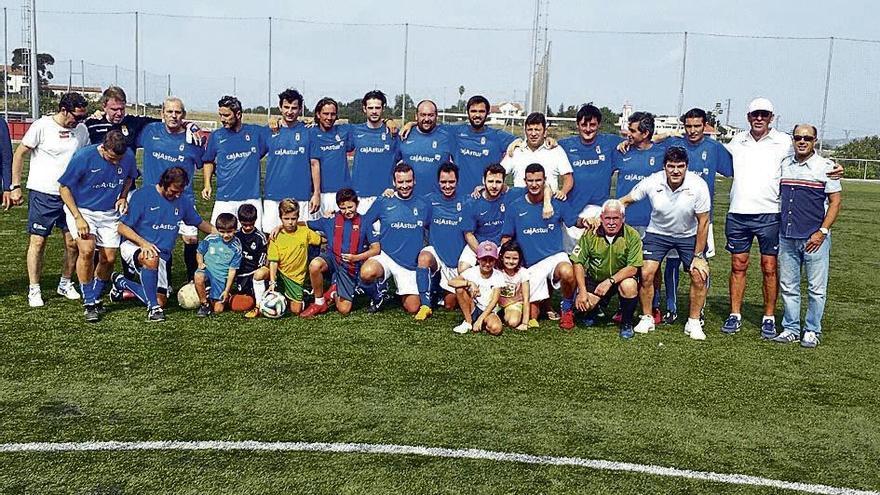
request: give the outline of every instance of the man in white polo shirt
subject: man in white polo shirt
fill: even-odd
[[[621,201],[625,206],[646,198],[650,201],[652,209],[650,221],[643,242],[643,259],[639,292],[643,315],[634,329],[635,333],[646,333],[655,329],[652,307],[654,278],[664,257],[673,249],[677,251],[684,266],[689,268],[691,280],[689,317],[684,330],[693,340],[704,340],[705,336],[700,323],[700,312],[705,302],[709,269],[705,254],[706,249],[711,201],[707,185],[699,175],[688,171],[688,156],[684,147],[672,146],[664,153],[664,170],[652,174],[639,182]]]
[[[555,198],[564,201],[574,185],[572,166],[563,148],[547,141],[546,136],[547,125],[545,116],[537,111],[527,116],[524,126],[525,136],[525,146],[517,146],[511,154],[506,154],[501,163],[507,173],[513,177],[513,187],[526,188],[525,175],[526,167],[533,163],[541,164],[546,173],[546,182],[554,193]]]

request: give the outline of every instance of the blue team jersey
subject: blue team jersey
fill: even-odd
[[[609,199],[612,175],[614,171],[613,156],[619,143],[623,141],[622,137],[609,134],[598,134],[591,144],[585,144],[578,135],[559,140],[559,145],[565,152],[572,166],[574,184],[573,188],[569,193],[566,201],[578,212],[588,205],[600,205]]]
[[[500,245],[506,209],[505,202],[525,192],[523,188],[513,188],[502,194],[494,200],[488,200],[481,196],[475,199],[470,199],[465,206],[465,212],[461,226],[462,233],[471,232],[479,243],[488,240]]]
[[[192,198],[182,195],[174,201],[169,201],[159,193],[155,186],[141,188],[135,191],[130,198],[128,211],[120,220],[147,241],[153,244],[158,248],[160,257],[165,260],[169,260],[174,248],[179,229],[178,222],[182,220],[187,225],[196,226],[201,223],[202,219],[196,210]]]
[[[430,205],[428,244],[434,247],[436,253],[447,267],[457,267],[459,258],[465,245],[464,234],[461,227],[468,197],[461,193],[451,198],[446,198],[440,193],[430,193],[427,199]]]
[[[550,219],[544,219],[542,213],[543,203],[530,203],[526,198],[525,193],[506,203],[506,213],[502,235],[515,238],[523,250],[525,267],[529,267],[548,257],[564,251],[563,246],[563,223],[570,225],[576,225],[578,211],[574,212],[567,204],[555,199],[551,200],[555,212]]]
[[[299,201],[308,201],[311,197],[313,189],[310,166],[312,133],[302,122],[297,122],[291,127],[281,127],[278,133],[270,135],[268,139],[268,150],[266,164],[266,174],[264,184],[264,198],[277,201],[289,198]]]
[[[363,222],[367,225],[371,225],[377,220],[381,220],[381,229],[377,240],[381,243],[382,251],[402,267],[411,270],[416,270],[419,253],[424,246],[425,229],[429,220],[429,204],[420,198],[413,196],[405,200],[396,196],[389,198],[380,196],[373,204],[363,217]]]
[[[416,127],[411,130],[406,139],[400,143],[401,159],[413,168],[415,180],[414,194],[421,197],[430,192],[440,193],[438,178],[438,170],[441,164],[452,161],[451,154],[455,143],[448,133],[450,127],[437,126],[429,133],[424,133]]]
[[[337,232],[336,225],[336,216],[329,218],[321,218],[306,222],[309,228],[321,234],[327,240],[327,253],[336,257],[337,263],[344,269],[357,274],[361,263],[356,263],[353,271],[349,263],[342,261],[341,254],[358,254],[368,250],[370,242],[369,234],[372,229],[370,225],[363,221],[363,217],[356,216],[351,219],[342,219],[341,232]],[[355,245],[353,250],[352,245],[353,235],[358,236],[354,239]],[[355,226],[355,220],[360,218],[359,224]]]
[[[202,158],[204,151],[201,147],[186,142],[186,132],[174,133],[169,133],[163,122],[155,122],[147,125],[137,137],[136,146],[143,148],[143,186],[150,186],[156,185],[164,171],[173,167],[179,167],[187,171],[189,182],[184,193],[193,197],[193,185],[196,169],[202,167]]]
[[[351,178],[352,187],[359,197],[373,197],[381,195],[385,190],[392,187],[393,168],[400,159],[399,142],[398,136],[390,133],[384,124],[379,128],[373,129],[363,123],[351,126],[350,135],[349,150],[354,150]]]
[[[621,198],[630,192],[638,182],[654,173],[663,169],[663,159],[666,147],[656,143],[646,150],[640,150],[632,146],[625,155],[616,151],[612,152],[614,165],[618,172],[616,191],[617,198]],[[626,207],[626,223],[632,226],[646,227],[649,223],[652,210],[650,201],[643,199]]]
[[[69,188],[78,207],[94,211],[108,211],[113,210],[122,190],[125,180],[130,178],[133,182],[137,177],[138,172],[134,155],[128,148],[118,166],[104,159],[98,151],[98,145],[90,145],[75,152],[70,161],[65,171],[59,179],[60,184]]]
[[[267,151],[268,128],[250,124],[243,124],[237,133],[223,127],[211,132],[203,158],[203,162],[214,162],[217,181],[216,200],[221,201],[239,201],[260,198],[261,160]]]
[[[500,163],[507,148],[516,138],[514,135],[485,125],[478,133],[468,124],[459,125],[450,126],[448,133],[454,140],[453,155],[453,160],[459,168],[459,174],[458,189],[470,193],[478,186],[482,184],[483,174],[487,166],[494,163]]]
[[[350,138],[350,125],[346,124],[333,126],[329,131],[322,130],[319,124],[311,128],[311,157],[320,160],[321,186],[321,192],[336,192],[343,188],[349,187],[350,177],[347,156]]]
[[[688,169],[705,179],[709,189],[710,199],[714,205],[715,182],[716,174],[720,174],[726,177],[733,177],[732,155],[722,144],[712,139],[704,138],[695,146],[685,138],[679,137],[672,137],[666,143],[667,147],[674,146],[681,146],[686,150],[688,157]]]
[[[217,234],[210,234],[200,241],[197,248],[198,252],[202,254],[204,262],[212,280],[217,281],[222,281],[227,279],[229,268],[239,269],[242,259],[242,247],[240,242],[237,237],[233,237],[228,243],[224,241],[221,235]]]

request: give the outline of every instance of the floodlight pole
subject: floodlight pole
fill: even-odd
[[[267,105],[266,109],[267,113],[267,120],[271,118],[272,94],[272,19],[271,15],[268,19],[268,72]]]
[[[31,72],[30,77],[31,99],[31,113],[34,120],[38,119],[40,116],[39,91],[39,74],[37,62],[38,58],[37,37],[36,0],[31,0],[31,35],[32,41],[30,53],[30,68]]]
[[[405,114],[406,108],[407,84],[407,77],[408,55],[408,35],[409,27],[408,22],[405,24],[404,57],[403,80],[403,90],[401,106],[402,107],[401,116],[402,123],[406,123],[406,118]]]
[[[134,11],[135,29],[134,33],[135,41],[134,45],[135,49],[135,65],[134,69],[135,89],[135,114],[138,115],[140,101],[139,96],[139,24],[139,15],[138,11]]]
[[[3,11],[4,37],[4,67],[3,71],[4,77],[4,83],[3,87],[4,95],[4,119],[8,121],[8,48],[8,37],[7,8],[4,6]]]
[[[827,111],[828,99],[832,67],[832,63],[834,42],[834,38],[833,36],[829,38],[829,45],[827,63],[823,105],[819,140],[819,150],[823,151],[823,142],[825,138],[825,131]]]
[[[684,102],[685,84],[686,69],[687,51],[688,33],[686,30],[683,34],[683,49],[680,79],[680,84],[677,111],[677,116],[682,115]]]

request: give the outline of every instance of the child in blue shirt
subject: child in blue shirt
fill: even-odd
[[[219,313],[223,311],[229,299],[233,283],[242,259],[242,245],[236,236],[237,226],[237,220],[235,216],[229,213],[221,213],[217,218],[215,226],[219,233],[208,235],[198,244],[197,257],[198,268],[194,278],[195,285],[201,304],[196,316],[202,317],[209,316],[212,312]]]

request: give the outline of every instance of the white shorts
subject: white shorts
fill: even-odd
[[[198,227],[185,224],[182,220],[178,224],[178,232],[180,236],[193,237],[198,237]]]
[[[373,205],[377,198],[376,196],[372,196],[368,197],[360,197],[357,209],[358,214],[363,215],[367,212],[372,205]]]
[[[433,246],[427,246],[421,251],[429,253],[433,256],[437,264],[438,270],[440,274],[440,287],[449,292],[454,292],[456,290],[450,286],[448,282],[459,275],[457,267],[447,267],[445,264],[437,254]],[[437,272],[433,272],[432,277],[433,275]]]
[[[476,253],[466,244],[459,258],[459,264],[463,263],[471,267],[476,266],[478,261],[476,258]]]
[[[713,225],[710,221],[707,237],[707,243],[706,258],[713,258],[716,254],[715,249],[714,234]],[[667,258],[674,258],[678,259],[679,257],[677,250],[673,249],[667,254]]]
[[[379,255],[374,256],[368,259],[376,261],[382,266],[384,274],[382,280],[383,282],[387,281],[389,277],[393,276],[397,290],[397,295],[417,295],[418,293],[415,270],[410,270],[401,266],[387,255],[383,250]]]
[[[281,225],[280,217],[278,209],[278,205],[280,201],[264,199],[263,204],[262,231],[268,233],[272,232],[275,228]],[[300,209],[298,221],[303,222],[319,219],[320,211],[313,214],[309,214],[309,201],[297,201]]]
[[[563,237],[563,249],[567,252],[571,253],[577,244],[585,229],[574,226],[566,226]],[[592,218],[597,217],[601,214],[602,208],[600,205],[586,205],[578,215],[578,218]]]
[[[262,203],[260,199],[247,199],[249,200],[233,201],[216,201],[213,208],[210,221],[212,225],[214,225],[218,216],[222,213],[229,213],[236,217],[237,220],[238,208],[244,204],[252,204],[257,210],[257,218],[255,225],[258,230],[262,230],[261,223],[263,212]]]
[[[79,208],[79,212],[86,221],[89,226],[90,232],[95,238],[97,246],[108,248],[118,248],[121,240],[118,230],[119,220],[119,215],[116,210],[106,211],[96,211]],[[68,228],[73,239],[80,239],[74,218],[67,206],[63,206],[65,214]]]
[[[530,274],[529,282],[530,288],[530,302],[538,302],[549,298],[548,282],[553,288],[558,290],[561,286],[561,280],[553,280],[553,276],[556,268],[559,264],[565,262],[570,264],[569,256],[565,253],[560,252],[543,259],[537,263],[528,267]]]
[[[131,271],[140,275],[141,271],[141,266],[137,259],[137,255],[140,250],[139,246],[129,240],[123,240],[119,247],[119,252],[123,262]],[[158,269],[158,288],[160,292],[167,295],[169,287],[169,282],[165,260],[160,257]]]
[[[321,205],[319,215],[321,215],[338,211],[338,206],[336,202],[336,192],[322,192],[320,196]]]

